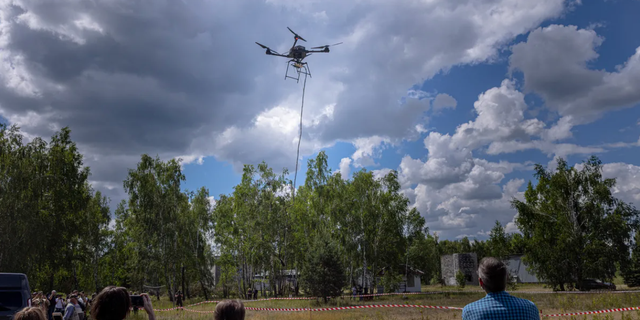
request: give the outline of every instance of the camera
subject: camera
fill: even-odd
[[[142,296],[138,295],[131,295],[130,297],[132,306],[141,307],[145,306],[144,305],[144,301]]]

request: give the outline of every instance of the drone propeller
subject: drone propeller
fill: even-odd
[[[331,46],[335,46],[343,43],[341,42],[338,43],[330,45],[319,46],[317,47],[313,47],[310,49],[320,49],[327,48]]]
[[[265,49],[270,49],[270,48],[257,42],[255,42],[256,44]]]
[[[291,29],[288,27],[287,27],[290,32],[293,33],[297,40],[298,39],[306,42],[306,40],[300,36]]]

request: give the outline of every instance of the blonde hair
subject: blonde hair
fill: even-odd
[[[14,315],[13,320],[46,320],[46,318],[43,309],[39,307],[26,307],[18,312]]]

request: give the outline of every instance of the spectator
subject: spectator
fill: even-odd
[[[534,303],[530,301],[512,296],[505,291],[507,283],[507,278],[508,274],[506,265],[501,261],[495,258],[488,257],[481,260],[478,268],[479,284],[487,293],[486,297],[465,306],[462,313],[462,319],[467,320],[492,319],[509,320],[513,319],[524,320],[540,319],[539,312]]]
[[[245,320],[245,311],[244,306],[242,302],[238,300],[225,300],[217,304],[214,313],[214,320]]]
[[[181,307],[179,308],[183,307],[183,297],[181,292],[179,290],[175,295],[176,302],[176,306]]]
[[[127,317],[131,308],[131,299],[129,294],[125,288],[121,287],[110,286],[105,288],[93,299],[90,312],[93,320],[122,320]],[[155,320],[155,316],[151,302],[151,300],[147,294],[144,293],[140,295],[143,297],[144,305],[144,309],[147,313],[150,320]]]
[[[48,298],[49,303],[48,304],[48,309],[47,316],[48,320],[52,320],[52,315],[54,311],[55,311],[57,294],[55,290],[52,290],[52,291]]]
[[[80,312],[82,312],[80,307],[78,304],[77,296],[74,294],[70,294],[68,298],[68,303],[65,309],[64,314],[63,320],[80,320],[79,313]]]
[[[64,311],[64,300],[61,295],[59,295],[56,297],[55,310],[53,311],[61,313]]]
[[[41,308],[33,307],[25,307],[25,308],[21,310],[14,315],[13,320],[46,320],[45,315],[45,314]]]

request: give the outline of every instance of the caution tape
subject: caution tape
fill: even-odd
[[[368,305],[352,306],[338,307],[316,308],[279,308],[257,307],[245,307],[245,310],[258,311],[270,311],[293,312],[313,312],[328,311],[349,310],[356,309],[379,308],[425,308],[432,309],[455,310],[462,310],[461,307],[433,306],[424,305],[392,304],[388,304],[386,305]],[[213,313],[214,311],[207,310],[207,311],[196,310],[185,308],[180,308],[186,311],[200,313]]]
[[[462,310],[462,307],[437,306],[423,305],[397,304],[377,304],[375,305],[367,305],[353,306],[318,308],[279,308],[257,307],[245,307],[245,310],[256,311],[294,312],[314,312],[331,311],[378,308],[407,308],[428,309],[451,310]],[[640,307],[628,307],[624,308],[618,308],[593,311],[576,312],[572,313],[540,315],[543,317],[559,317],[585,315],[630,311],[635,311],[640,310]],[[170,311],[179,309],[190,312],[205,314],[210,314],[216,312],[212,310],[195,310],[182,307],[175,307],[177,308],[163,309],[154,309],[154,311]]]
[[[640,310],[640,307],[628,307],[626,308],[619,308],[602,310],[594,311],[579,312],[573,313],[557,314],[543,315],[541,316],[548,317],[559,317],[570,316],[583,315],[600,314],[604,313],[621,312],[627,311]]]

